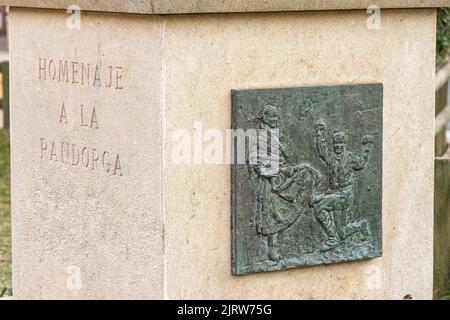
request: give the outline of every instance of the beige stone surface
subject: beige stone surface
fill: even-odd
[[[393,10],[382,13],[382,30],[368,30],[364,12],[250,14],[168,17],[163,20],[163,61],[165,96],[164,194],[165,236],[167,268],[165,280],[168,298],[299,299],[356,299],[377,298],[400,299],[409,294],[416,299],[430,299],[432,295],[433,228],[434,72],[435,10]],[[173,145],[168,138],[178,127],[193,130],[193,121],[202,122],[204,130],[211,128],[228,129],[231,124],[230,89],[236,89],[331,84],[380,82],[384,84],[383,189],[383,257],[373,260],[235,277],[230,274],[230,169],[228,165],[174,166],[168,159]]]
[[[13,284],[15,298],[45,298],[162,298],[163,287],[162,230],[160,180],[160,19],[156,17],[84,14],[81,30],[69,30],[66,25],[66,15],[56,11],[19,10],[12,8],[10,15],[11,77],[12,201],[13,253]],[[106,88],[107,80],[99,87],[74,84],[71,72],[69,83],[52,80],[39,80],[39,58],[90,63],[93,72],[95,64],[122,66],[122,90]],[[105,151],[110,152],[109,162],[115,167],[114,154],[120,154],[122,176],[106,173],[100,159],[93,170],[89,167],[68,165],[60,161],[60,141],[96,149],[98,155]],[[80,104],[84,104],[84,122],[90,124],[93,106],[96,110],[98,129],[81,127]],[[59,123],[63,102],[69,122]],[[41,160],[41,138],[45,138],[48,146]],[[51,157],[51,141],[55,141],[56,157]],[[90,159],[96,158],[91,150]]]
[[[369,299],[400,299],[409,294],[416,299],[432,298],[433,240],[434,86],[435,10],[383,10],[381,30],[368,30],[366,11],[265,13],[255,14],[146,16],[84,13],[80,30],[70,30],[66,26],[66,12],[12,8],[11,13],[12,198],[14,297],[19,298],[179,298]],[[373,260],[235,277],[231,275],[230,220],[230,165],[176,165],[170,157],[174,147],[170,137],[177,128],[193,131],[195,122],[201,122],[204,128],[227,129],[231,126],[231,89],[296,86],[315,84],[342,84],[382,82],[384,86],[383,187],[383,257]],[[77,60],[123,66],[123,90],[96,88],[39,80],[38,58]],[[101,171],[69,166],[39,157],[41,137],[49,140],[66,141],[120,153],[123,176],[110,176]],[[63,100],[70,118],[78,117],[77,108],[80,103],[97,108],[100,129],[80,128],[78,124],[64,125],[58,122]],[[81,274],[83,287],[73,290],[77,266]]]
[[[10,5],[22,7],[65,9],[72,5],[79,5],[82,10],[113,12],[135,13],[144,14],[172,14],[195,13],[256,12],[281,11],[336,10],[365,9],[372,5],[376,5],[382,8],[415,8],[438,7],[446,7],[450,6],[450,0],[336,0],[273,0],[269,1],[265,0],[189,0],[80,0],[76,1],[70,0],[0,0],[0,4]]]

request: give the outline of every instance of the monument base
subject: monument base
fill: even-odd
[[[10,12],[12,185],[13,283],[15,297],[21,299],[120,299],[400,299],[408,295],[415,299],[431,299],[433,275],[433,176],[434,135],[435,9],[382,10],[380,29],[368,28],[366,10],[178,15],[138,15],[81,11],[79,29],[67,22],[74,17],[62,10],[12,8]],[[231,128],[231,90],[353,84],[360,83],[383,83],[382,238],[382,257],[369,260],[238,276],[231,273],[231,171],[224,152],[222,164],[205,163],[205,148],[191,165],[177,163],[172,156],[180,129],[194,135],[194,127],[224,133]],[[89,166],[75,166],[55,161],[51,141],[68,143],[90,150]],[[115,73],[110,87],[109,69],[103,71],[99,85],[82,86],[80,66],[71,66],[80,60],[91,64],[91,81],[95,81],[95,65],[111,66],[120,71],[119,84]],[[39,61],[68,61],[71,72],[67,82],[40,77]],[[101,156],[106,149],[109,153],[110,172],[104,170]],[[212,138],[203,135],[203,146]],[[115,162],[120,154],[120,171]],[[41,140],[48,142],[42,151]],[[93,107],[97,121],[92,122]]]

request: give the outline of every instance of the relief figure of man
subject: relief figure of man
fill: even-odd
[[[354,208],[354,196],[355,172],[364,170],[368,161],[372,145],[372,137],[367,135],[362,139],[362,155],[356,155],[347,149],[347,135],[343,132],[335,132],[332,136],[332,145],[330,149],[326,133],[327,129],[324,121],[320,121],[315,125],[316,131],[315,142],[318,153],[320,157],[328,167],[329,177],[329,189],[323,192],[318,192],[314,194],[311,200],[311,205],[314,209],[314,213],[316,218],[327,237],[322,250],[329,250],[338,246],[340,242],[348,238],[354,234],[359,232],[361,241],[365,241],[369,236],[367,221],[363,220],[355,221],[352,219],[355,215]]]

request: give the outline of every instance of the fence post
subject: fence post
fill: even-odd
[[[435,158],[435,174],[434,211],[434,285],[434,299],[450,299],[450,283],[449,279],[450,265],[450,207],[449,203],[450,195],[450,159],[446,158]]]
[[[10,119],[10,113],[9,92],[9,62],[2,62],[1,65],[2,78],[3,86],[3,110],[4,114],[3,116],[4,126],[2,126],[6,129],[9,129]]]
[[[435,166],[434,207],[434,242],[433,293],[434,299],[444,299],[450,297],[450,212],[450,159],[447,151],[448,147],[446,139],[447,124],[438,132],[436,132],[435,141]],[[450,64],[447,64],[443,72],[438,72],[437,90],[435,96],[435,115],[442,114],[442,111],[446,108],[448,100],[448,74],[447,70],[450,70]]]
[[[448,81],[443,85],[436,91],[435,98],[435,114],[436,116],[446,107],[448,99]],[[435,156],[441,156],[445,153],[447,149],[446,134],[446,126],[440,132],[436,134],[435,139]]]

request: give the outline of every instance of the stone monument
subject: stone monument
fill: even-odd
[[[368,1],[207,1],[139,1],[60,1],[8,0],[0,3],[10,5],[10,40],[13,274],[14,298],[211,299],[377,299],[432,299],[433,259],[433,167],[434,142],[435,7],[449,5],[449,1],[378,1],[375,7]],[[265,146],[258,138],[261,129],[268,130],[268,160],[253,158],[249,147],[242,163],[232,163],[233,147],[229,144],[237,129],[257,131],[256,148]],[[278,169],[271,172],[273,156]]]

